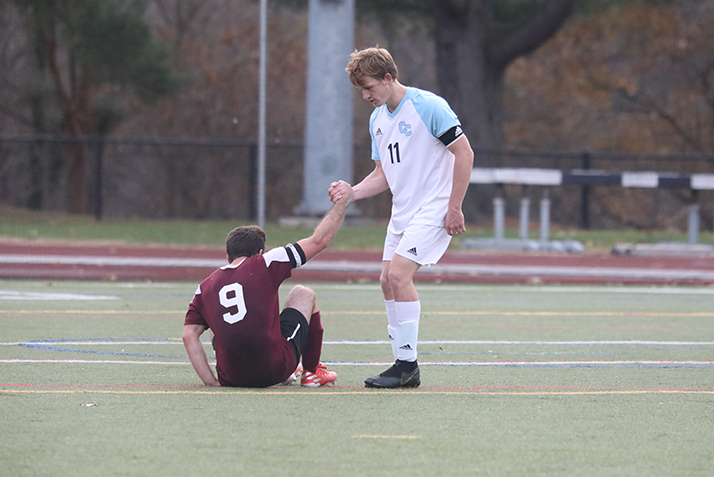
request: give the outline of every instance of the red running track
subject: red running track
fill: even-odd
[[[605,253],[565,254],[531,252],[453,251],[446,254],[437,266],[420,270],[415,279],[422,282],[515,283],[577,283],[714,285],[714,256],[700,257],[644,257],[618,256]],[[58,279],[180,281],[199,282],[225,261],[225,252],[220,248],[165,246],[133,246],[105,244],[0,241],[0,278],[15,279]],[[293,275],[295,280],[312,281],[360,282],[378,280],[381,257],[381,251],[346,251],[327,249],[304,268],[296,270]],[[78,256],[83,263],[70,263]],[[166,266],[174,258],[180,263]]]

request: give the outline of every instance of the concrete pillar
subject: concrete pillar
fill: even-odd
[[[309,17],[306,120],[305,127],[304,189],[303,202],[296,212],[302,215],[322,215],[332,207],[327,192],[331,182],[341,179],[352,183],[353,142],[353,88],[348,79],[345,70],[350,54],[354,49],[354,0],[309,0]]]

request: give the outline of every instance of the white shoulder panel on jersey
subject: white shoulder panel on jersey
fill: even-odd
[[[290,262],[290,258],[285,248],[283,247],[276,247],[263,254],[262,256],[266,263],[266,266],[270,266],[271,263],[275,261],[280,262]]]
[[[278,247],[270,250],[262,255],[266,263],[266,266],[270,266],[271,263],[275,261],[282,262],[289,262],[294,270],[305,264],[306,261],[304,252],[298,244],[294,243],[295,244],[289,244],[284,247]]]

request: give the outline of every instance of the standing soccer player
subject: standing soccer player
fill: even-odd
[[[388,51],[381,48],[369,48],[351,53],[351,59],[346,69],[351,82],[375,108],[370,118],[370,131],[375,169],[353,188],[354,200],[371,197],[389,188],[394,199],[385,242],[380,282],[384,297],[388,321],[388,331],[395,362],[388,370],[364,380],[366,387],[390,388],[419,386],[421,382],[417,358],[417,344],[421,304],[412,278],[420,267],[435,264],[446,251],[452,237],[465,232],[462,204],[467,190],[473,163],[473,152],[456,115],[444,99],[432,93],[399,84],[396,64]],[[338,201],[344,192],[341,182],[332,184],[329,192],[332,202]]]
[[[283,247],[278,247],[263,253],[266,237],[263,230],[256,226],[237,227],[228,234],[226,249],[229,263],[214,272],[200,284],[186,314],[183,341],[193,367],[206,386],[265,387],[293,380],[302,357],[301,386],[316,387],[332,384],[338,375],[328,370],[320,362],[323,332],[320,313],[314,290],[297,284],[288,294],[283,311],[279,313],[279,288],[282,282],[291,276],[292,270],[299,267],[326,248],[339,229],[344,219],[347,207],[352,199],[352,190],[345,182],[335,188],[340,191],[340,197],[309,237]],[[209,365],[200,335],[210,328],[214,334],[213,341],[216,357],[217,379]]]

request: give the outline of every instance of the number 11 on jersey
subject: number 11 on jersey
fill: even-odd
[[[391,163],[394,164],[395,162],[395,157],[397,163],[401,163],[400,159],[399,144],[400,143],[396,142],[392,144],[390,143],[388,147],[390,154]]]

